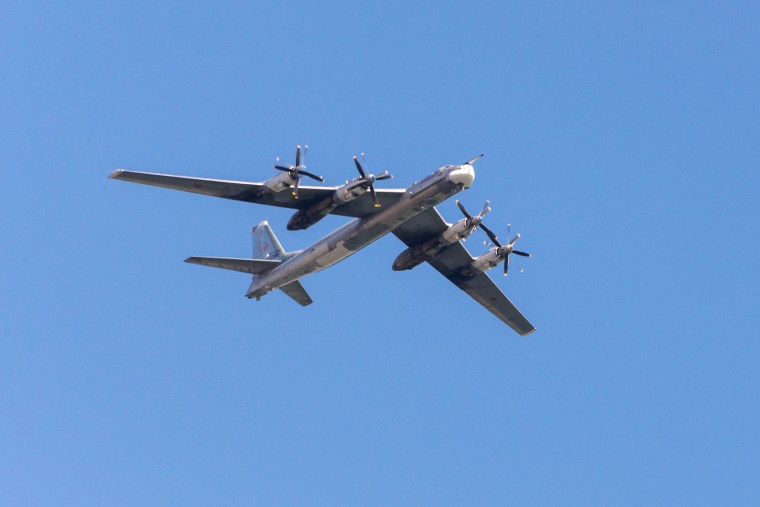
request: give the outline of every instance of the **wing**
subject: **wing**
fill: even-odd
[[[448,225],[435,207],[432,207],[400,225],[393,230],[393,234],[408,246],[414,246],[438,235],[447,229]]]
[[[524,337],[537,329],[533,326],[491,279],[486,273],[481,273],[473,277],[465,279],[451,278],[445,274],[443,269],[435,267],[455,284],[516,332]]]
[[[130,171],[117,169],[108,178],[218,197],[252,203],[295,209],[304,209],[331,195],[339,187],[298,186],[299,199],[294,199],[289,191],[258,194],[263,187],[262,183],[236,181],[189,177]],[[337,207],[331,214],[360,218],[376,213],[380,208],[375,208],[369,194],[364,194],[354,200]],[[377,197],[381,205],[391,204],[405,193],[405,189],[376,189]]]
[[[522,314],[490,278],[485,272],[474,276],[462,276],[460,272],[474,260],[461,242],[456,242],[444,248],[428,261],[435,269],[519,334],[524,336],[533,332],[535,328]],[[393,233],[408,246],[413,246],[429,239],[443,232],[448,226],[439,213],[435,208],[431,208],[396,228]]]

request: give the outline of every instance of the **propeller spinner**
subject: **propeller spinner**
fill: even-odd
[[[294,198],[298,199],[298,189],[300,178],[305,176],[324,183],[323,177],[306,171],[305,160],[308,149],[308,145],[304,146],[303,158],[301,155],[301,147],[299,144],[297,147],[295,165],[286,166],[275,164],[273,167],[278,170],[288,172],[290,177],[294,181],[293,188],[291,192]],[[277,159],[279,163],[279,156]]]

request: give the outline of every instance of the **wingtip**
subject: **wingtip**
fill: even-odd
[[[117,169],[111,173],[108,177],[110,179],[114,179],[118,178],[120,174],[124,172],[124,170],[122,169]]]

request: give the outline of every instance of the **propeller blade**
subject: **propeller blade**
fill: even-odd
[[[291,192],[292,196],[296,199],[298,199],[298,190],[300,179],[301,178],[296,178],[294,185]]]
[[[393,178],[393,176],[394,175],[390,174],[387,170],[382,173],[378,175],[375,177],[376,181],[380,181]]]
[[[511,245],[515,244],[518,239],[520,238],[520,234],[518,233],[512,240],[512,241],[507,244]]]
[[[504,276],[507,276],[508,272],[509,264],[509,254],[507,254],[504,259]]]
[[[323,176],[319,176],[301,169],[299,169],[295,172],[300,175],[307,176],[315,180],[322,182],[324,182]]]
[[[295,165],[296,167],[300,167],[301,153],[301,146],[299,145],[297,145],[296,159],[296,163]]]
[[[525,252],[514,250],[511,252],[514,253],[514,254],[526,257],[531,257],[531,254]]]
[[[374,204],[374,207],[378,208],[381,206],[377,199],[377,196],[373,185],[370,185],[369,188]]]
[[[490,203],[491,202],[487,200],[485,203],[478,216],[481,218],[485,216],[487,213],[491,211]]]
[[[366,178],[366,176],[364,172],[360,163],[359,162],[357,157],[355,155],[353,158],[358,171],[362,178]]]
[[[491,240],[497,247],[502,248],[502,246],[499,242],[496,235],[487,227],[483,224],[481,222],[480,226],[482,230],[486,233]]]
[[[273,167],[278,170],[283,171],[290,171],[294,168],[290,167],[287,167],[279,165],[274,165]]]
[[[468,220],[472,219],[472,217],[467,211],[464,206],[463,206],[459,200],[456,200],[455,202],[463,214]]]

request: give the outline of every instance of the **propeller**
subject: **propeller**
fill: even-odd
[[[490,202],[488,201],[485,202],[479,214],[473,217],[466,209],[459,200],[456,200],[456,204],[459,208],[467,220],[465,225],[470,230],[467,232],[467,236],[479,226],[483,227],[485,231],[486,226],[482,224],[483,217],[489,212],[491,211]],[[466,239],[466,235],[462,240]]]
[[[387,170],[377,175],[371,174],[366,174],[361,164],[355,155],[353,159],[361,178],[357,178],[354,183],[349,189],[352,189],[360,186],[370,191],[374,205],[374,207],[380,207],[381,205],[378,201],[374,186],[374,182],[389,179],[393,177]],[[364,152],[360,155],[364,156]]]
[[[293,188],[291,192],[294,198],[298,199],[298,190],[300,178],[305,176],[324,183],[323,177],[316,175],[305,170],[305,160],[308,149],[308,145],[304,146],[303,158],[301,155],[301,147],[299,144],[297,147],[295,165],[286,166],[275,164],[273,168],[281,171],[288,172],[291,178],[294,182]],[[279,163],[279,157],[275,160]]]
[[[531,257],[531,254],[514,249],[514,245],[521,236],[519,233],[505,246],[501,244],[495,234],[485,226],[481,225],[481,227],[495,246],[498,247],[497,254],[504,262],[504,276],[507,276],[509,265],[509,255],[513,253],[520,256],[527,257]],[[512,226],[508,225],[508,236]]]

